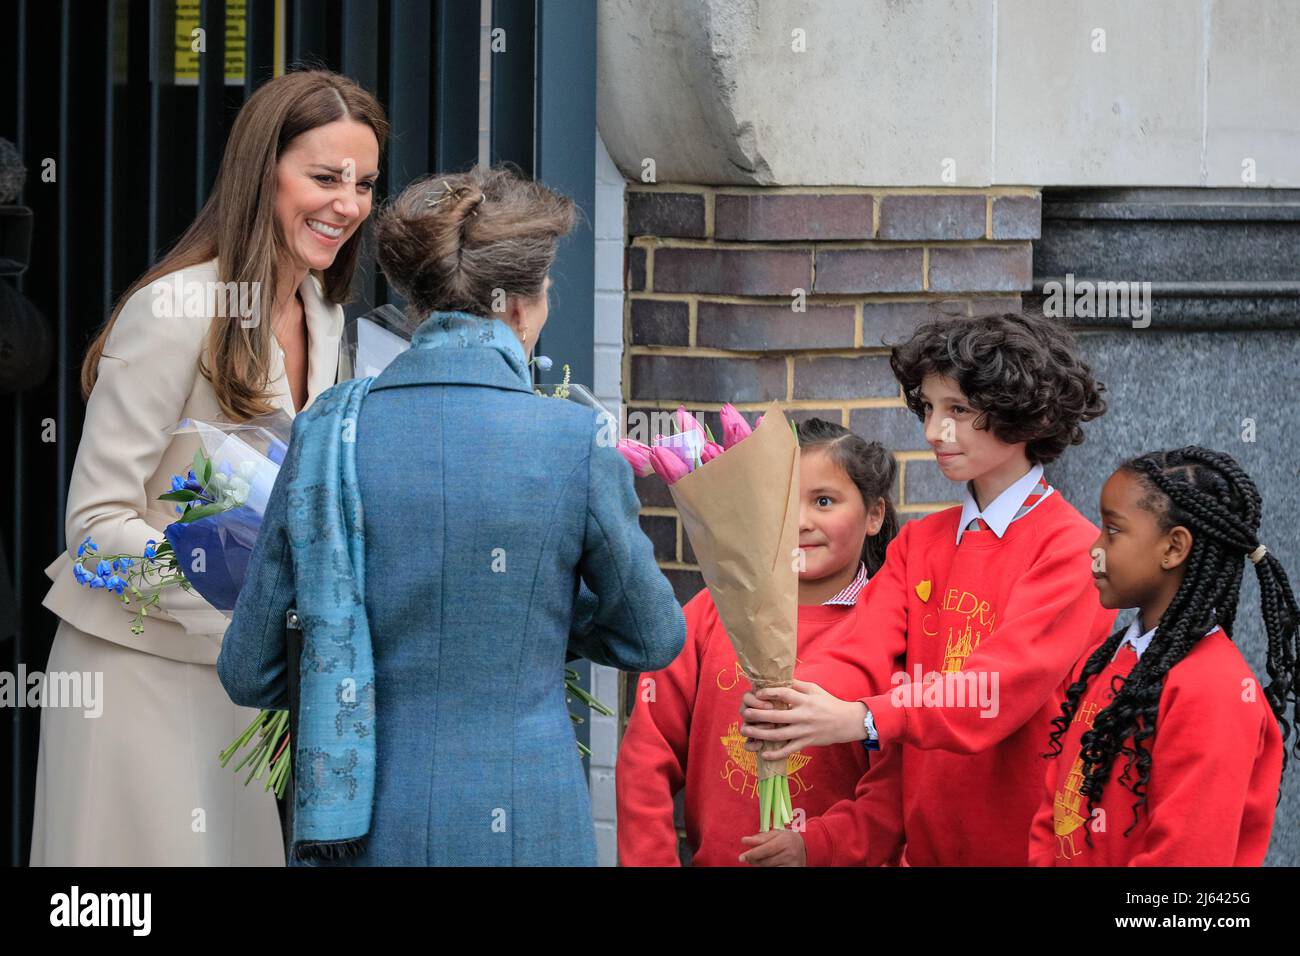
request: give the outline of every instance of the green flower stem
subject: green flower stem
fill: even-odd
[[[591,709],[605,716],[613,716],[614,712],[601,702],[582,688],[576,683],[577,677],[576,672],[568,671],[571,676],[567,678],[565,684],[567,692],[574,697],[577,697],[580,701]]]
[[[789,791],[788,777],[784,775],[777,775],[758,782],[758,794],[760,806],[760,832],[767,832],[771,829],[783,829],[793,821],[793,811]]]
[[[219,754],[223,768],[237,751],[246,745],[258,728],[262,725],[266,711],[261,711],[255,719],[234,742]]]
[[[251,761],[255,761],[260,755],[262,744],[258,742],[253,747],[233,769],[234,772],[238,772]]]
[[[262,710],[237,738],[218,755],[222,767],[226,767],[238,752],[253,742],[252,747],[232,769],[237,773],[251,764],[251,768],[244,785],[268,772],[264,790],[274,789],[278,797],[283,796],[292,765],[292,750],[290,746],[289,717],[287,711]],[[611,717],[614,712],[576,684],[578,673],[566,668],[566,691],[579,699],[593,710]],[[581,757],[591,757],[591,750],[579,741],[575,741]],[[584,723],[582,718],[570,712],[570,719],[575,724]]]

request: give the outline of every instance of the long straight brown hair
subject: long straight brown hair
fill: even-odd
[[[389,127],[382,107],[374,97],[349,78],[325,70],[303,70],[285,74],[262,85],[240,109],[230,133],[211,194],[199,214],[173,247],[123,294],[88,350],[81,369],[82,398],[87,400],[95,384],[99,362],[107,338],[125,303],[137,292],[170,273],[218,258],[218,280],[224,283],[249,283],[238,288],[260,288],[259,316],[271,317],[281,260],[289,248],[275,213],[278,159],[299,134],[344,118],[366,124],[374,133],[382,153]],[[247,328],[239,321],[211,322],[204,357],[200,359],[199,371],[211,384],[224,414],[237,422],[273,411],[267,397],[273,331],[269,319]],[[326,300],[339,304],[347,302],[364,232],[360,227],[340,249],[331,266],[320,275]]]

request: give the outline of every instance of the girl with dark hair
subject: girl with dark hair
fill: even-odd
[[[807,464],[813,484],[807,495],[818,490],[815,471],[840,479],[840,471],[856,488],[869,512],[878,509],[880,524],[869,518],[868,531],[862,546],[860,575],[873,576],[884,562],[886,548],[898,533],[898,520],[891,499],[897,476],[897,463],[880,442],[869,442],[843,426],[816,417],[798,424],[797,431],[801,455],[801,470]],[[811,583],[816,579],[810,571],[801,575],[801,583]],[[801,533],[801,547],[807,556],[810,550]],[[847,505],[853,503],[852,496],[844,496]],[[817,453],[824,455],[824,459],[818,459]]]
[[[620,749],[616,771],[619,855],[622,865],[677,865],[679,860],[674,814],[674,795],[684,788],[686,832],[694,866],[738,865],[743,839],[751,830],[757,795],[756,757],[744,748],[736,712],[742,695],[749,687],[707,588],[686,603],[687,646],[668,668],[640,676],[634,710]],[[794,687],[816,680],[841,695],[860,696],[886,689],[892,661],[871,649],[871,628],[860,612],[862,594],[899,528],[891,501],[898,465],[883,445],[865,440],[840,425],[814,418],[799,424],[800,472],[798,643]],[[869,760],[856,743],[807,748],[791,755],[789,780],[796,824],[851,795]]]
[[[1067,684],[1051,740],[1045,791],[1031,830],[1030,859],[1036,865],[1151,865],[1258,866],[1267,852],[1288,739],[1300,711],[1297,701],[1297,603],[1282,565],[1258,540],[1262,500],[1252,480],[1228,454],[1193,446],[1127,460],[1107,481],[1101,493],[1102,532],[1094,547],[1094,579],[1103,607],[1139,609],[1128,630],[1116,631],[1083,657]],[[1262,688],[1232,638],[1245,559],[1250,559],[1258,580],[1267,647],[1267,684]]]

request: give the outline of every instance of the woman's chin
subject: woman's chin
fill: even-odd
[[[310,239],[297,248],[297,257],[301,265],[313,271],[326,271],[333,265],[341,248],[346,241],[346,237],[343,242],[331,246],[316,242]]]
[[[326,252],[316,251],[315,254],[305,260],[310,270],[315,271],[326,271],[333,265],[337,255],[337,251],[332,251]]]

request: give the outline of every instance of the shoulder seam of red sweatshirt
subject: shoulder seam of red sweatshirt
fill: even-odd
[[[702,606],[707,604],[709,608],[708,612],[703,611],[700,613],[711,613],[713,617],[720,617],[710,591],[707,587],[704,587],[686,603],[691,604],[698,600]],[[704,641],[697,643],[698,653],[698,660],[702,662],[707,654],[713,635],[713,628],[707,628]]]

